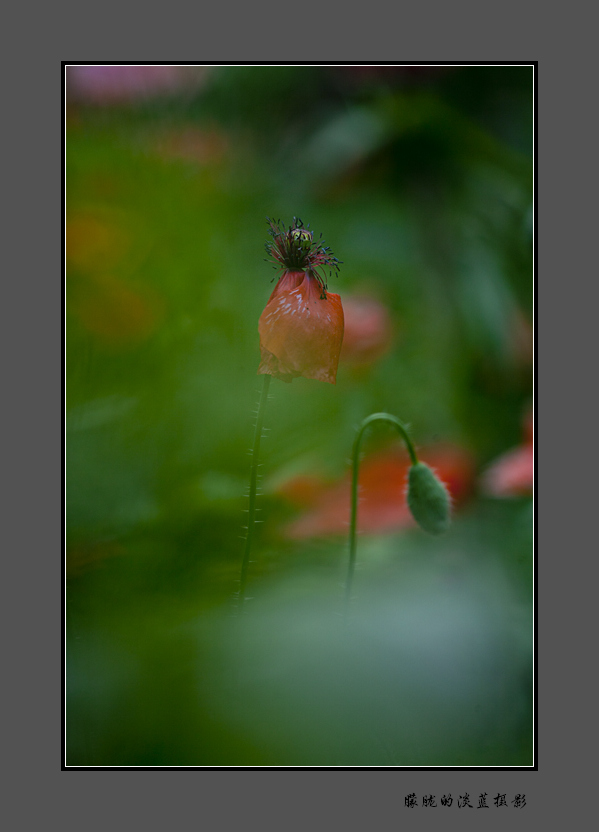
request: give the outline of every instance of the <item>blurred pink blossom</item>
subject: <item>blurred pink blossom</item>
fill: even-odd
[[[355,366],[371,364],[388,352],[392,344],[394,336],[394,330],[390,315],[386,306],[376,299],[365,295],[344,296],[343,302],[345,319],[344,335],[340,359],[341,361]]]
[[[481,485],[484,492],[492,496],[499,497],[525,496],[532,493],[534,482],[534,446],[533,442],[534,420],[533,414],[531,410],[525,416],[523,428],[524,440],[522,444],[498,457],[486,470],[481,479]]]
[[[189,86],[197,86],[202,83],[210,67],[196,66],[149,64],[143,65],[117,64],[111,65],[75,64],[67,67],[67,92],[70,99],[95,104],[124,104],[160,95],[171,94]]]

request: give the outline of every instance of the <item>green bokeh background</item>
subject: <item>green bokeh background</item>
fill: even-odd
[[[98,103],[76,89],[67,70],[66,523],[66,741],[68,766],[532,766],[532,673],[533,516],[531,498],[492,499],[481,490],[479,474],[499,455],[522,442],[522,418],[532,398],[532,361],[522,335],[533,316],[533,68],[529,66],[397,67],[217,66],[203,71],[177,91]],[[289,386],[273,380],[262,453],[263,492],[245,615],[234,616],[255,405],[260,387],[257,324],[275,274],[265,262],[266,215],[287,222],[297,215],[323,236],[344,265],[328,287],[342,296],[370,291],[386,304],[397,329],[392,349],[361,374],[341,363],[336,386],[298,378]],[[339,614],[348,549],[343,536],[292,542],[280,530],[300,512],[282,500],[272,484],[294,473],[346,474],[357,423],[381,409],[410,422],[417,446],[440,441],[469,449],[477,466],[469,500],[457,510],[451,531],[437,540],[414,528],[360,537],[353,616],[345,625]]]

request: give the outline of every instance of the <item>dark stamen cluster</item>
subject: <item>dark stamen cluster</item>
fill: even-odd
[[[274,262],[274,269],[306,271],[317,279],[323,291],[327,289],[326,277],[318,271],[329,269],[329,276],[338,271],[340,262],[333,254],[330,248],[324,245],[321,234],[318,241],[314,241],[313,232],[309,230],[309,225],[305,227],[301,219],[294,217],[292,225],[288,229],[279,221],[275,222],[268,217],[269,230],[272,240],[265,244],[266,251],[270,259],[266,262]]]

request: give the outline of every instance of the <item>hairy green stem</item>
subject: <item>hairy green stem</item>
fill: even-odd
[[[351,511],[349,537],[349,560],[345,594],[346,612],[349,606],[356,556],[356,538],[358,494],[359,460],[362,440],[366,428],[376,421],[385,421],[391,423],[399,432],[407,447],[413,466],[419,462],[412,442],[405,426],[399,419],[392,415],[385,413],[375,413],[364,419],[359,428],[353,447],[351,496]]]
[[[256,496],[260,445],[267,399],[271,376],[266,373],[263,377],[263,385],[257,415],[252,454],[252,462],[250,479],[248,515],[247,533],[241,571],[238,599],[238,607],[242,608],[245,598],[245,593],[255,521],[256,505]]]

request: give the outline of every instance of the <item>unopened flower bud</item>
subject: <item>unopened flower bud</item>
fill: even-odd
[[[447,530],[450,524],[450,512],[451,506],[449,493],[444,485],[426,463],[418,462],[409,469],[407,501],[413,517],[424,530],[435,535],[439,534]]]

